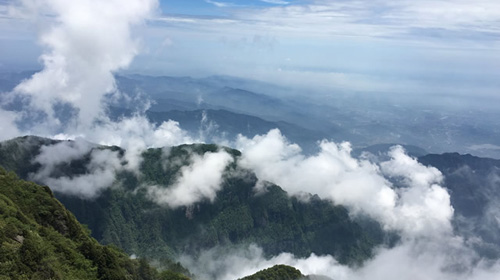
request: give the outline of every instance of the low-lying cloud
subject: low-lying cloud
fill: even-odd
[[[40,164],[41,168],[35,173],[30,174],[30,179],[49,185],[53,191],[70,195],[73,195],[88,199],[94,198],[99,195],[102,190],[111,186],[115,182],[116,172],[122,169],[125,163],[121,160],[117,151],[112,151],[108,149],[100,149],[93,145],[81,139],[77,139],[74,141],[65,141],[49,146],[42,146],[40,153],[34,160],[34,163]],[[84,170],[81,174],[65,174],[61,171],[64,165],[68,166],[75,161],[80,161]],[[88,155],[88,162],[83,162]]]
[[[464,245],[458,237],[439,241],[408,241],[391,248],[380,248],[376,253],[375,257],[367,261],[361,267],[355,267],[339,264],[337,260],[329,255],[319,256],[312,254],[307,258],[297,258],[292,254],[286,252],[270,258],[265,258],[262,249],[255,245],[236,249],[214,248],[200,253],[197,257],[183,256],[180,259],[181,264],[190,269],[193,274],[201,277],[195,279],[231,280],[241,278],[277,264],[283,264],[295,267],[306,275],[317,275],[326,276],[335,280],[410,280],[414,279],[425,280],[441,279],[446,280],[490,280],[497,279],[500,274],[500,263],[490,263],[477,259],[472,251]]]
[[[279,130],[271,130],[268,134],[255,136],[252,140],[242,136],[237,139],[237,146],[244,153],[239,164],[254,171],[259,179],[276,183],[292,195],[300,195],[305,192],[316,194],[325,199],[331,199],[334,203],[347,206],[353,214],[360,213],[368,215],[382,223],[385,229],[398,231],[409,237],[434,235],[451,232],[451,220],[453,213],[449,195],[445,189],[439,185],[443,177],[436,168],[424,166],[407,155],[401,147],[393,148],[389,154],[391,159],[378,165],[367,160],[354,158],[350,155],[351,149],[349,142],[338,144],[326,141],[320,142],[320,152],[312,156],[304,156],[299,146],[289,143]],[[385,177],[399,179],[403,186],[396,187]]]
[[[222,187],[223,173],[229,163],[233,162],[233,157],[225,151],[220,151],[215,153],[209,152],[205,153],[201,156],[196,154],[191,154],[191,164],[181,167],[179,178],[170,186],[148,186],[147,189],[149,197],[158,204],[168,206],[174,208],[181,206],[190,206],[205,199],[212,201],[216,198],[217,193]]]
[[[359,267],[355,267],[339,264],[335,258],[329,255],[319,256],[313,254],[307,258],[297,258],[293,255],[285,252],[270,258],[264,257],[262,249],[254,245],[237,249],[215,248],[203,252],[196,257],[184,256],[180,258],[181,263],[190,269],[195,275],[203,275],[203,279],[237,279],[277,264],[285,264],[298,268],[305,275],[324,275],[336,280],[378,279],[382,280],[401,279],[468,279],[497,279],[500,274],[500,261],[482,258],[474,249],[471,241],[463,238],[453,231],[451,223],[454,213],[447,190],[441,186],[443,175],[436,168],[423,166],[415,159],[407,155],[402,147],[393,147],[388,154],[390,159],[376,164],[364,159],[357,159],[350,156],[350,145],[346,143],[338,144],[325,141],[319,143],[321,150],[316,156],[302,156],[300,147],[287,141],[278,130],[272,130],[268,134],[256,136],[251,139],[240,136],[236,143],[243,153],[240,164],[255,171],[259,179],[273,182],[278,184],[292,195],[302,197],[303,191],[314,193],[348,207],[352,214],[366,214],[382,223],[385,229],[398,231],[401,235],[401,240],[391,248],[384,245],[375,249],[373,258],[366,261]]]

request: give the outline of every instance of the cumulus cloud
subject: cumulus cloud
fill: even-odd
[[[453,215],[449,194],[439,184],[442,179],[441,173],[435,168],[423,166],[414,159],[405,154],[403,148],[394,148],[389,154],[391,159],[378,165],[366,160],[356,159],[351,156],[351,148],[349,143],[338,144],[326,141],[320,142],[320,152],[312,156],[304,156],[299,146],[289,143],[279,130],[273,130],[265,135],[258,135],[251,139],[241,136],[237,140],[237,146],[243,153],[240,164],[244,167],[254,170],[259,179],[273,182],[279,185],[292,195],[299,195],[304,192],[316,194],[337,204],[345,205],[354,213],[364,213],[381,222],[386,229],[399,231],[408,236],[424,236],[451,232],[450,221]],[[400,178],[404,184],[399,187],[393,185],[385,176]]]
[[[223,150],[215,153],[207,152],[200,156],[195,154],[191,155],[191,164],[181,167],[180,176],[172,186],[147,186],[148,194],[152,200],[160,204],[167,205],[171,207],[188,206],[205,199],[212,201],[215,199],[217,191],[222,188],[221,184],[223,179],[223,173],[228,164],[233,161],[233,157]]]
[[[78,137],[97,144],[120,146],[126,150],[123,159],[118,160],[114,153],[109,154],[109,162],[104,161],[101,155],[110,151],[91,151],[91,160],[87,167],[88,175],[68,178],[62,177],[55,179],[50,176],[58,164],[64,163],[90,152],[91,146],[78,141],[73,144],[63,144],[43,148],[37,160],[43,167],[33,178],[49,185],[57,191],[78,194],[88,197],[95,195],[102,187],[111,185],[113,175],[119,161],[124,160],[121,166],[127,170],[137,172],[142,161],[141,153],[148,147],[161,147],[194,142],[179,126],[178,122],[168,121],[158,124],[151,124],[144,115],[146,108],[131,117],[113,121],[104,112],[109,102],[121,99],[141,105],[150,103],[142,97],[140,102],[117,91],[114,73],[127,67],[140,49],[140,42],[132,36],[132,28],[139,25],[152,16],[158,5],[157,0],[134,0],[116,1],[82,0],[74,1],[52,0],[26,0],[13,7],[13,12],[19,17],[32,17],[41,23],[39,41],[43,48],[43,54],[39,57],[44,69],[18,84],[13,91],[3,97],[5,102],[21,100],[22,108],[17,112],[0,111],[0,116],[4,121],[0,126],[0,130],[5,137],[12,137],[23,133],[15,126],[15,121],[22,121],[24,133],[33,133],[50,137],[54,135],[59,139],[74,139]],[[81,185],[81,191],[75,190]],[[74,185],[69,188],[64,184]]]
[[[382,247],[375,249],[374,256],[357,268],[339,264],[332,255],[318,256],[313,254],[307,258],[297,258],[291,254],[285,252],[270,258],[265,258],[260,248],[253,245],[248,247],[231,250],[216,248],[203,252],[196,257],[182,256],[180,262],[197,274],[206,276],[210,279],[235,279],[248,275],[277,264],[293,265],[307,275],[323,275],[336,279],[381,279],[496,279],[500,273],[500,262],[482,259],[476,252],[470,242],[453,232],[451,222],[454,213],[447,190],[441,186],[443,176],[436,168],[424,166],[415,159],[405,154],[404,149],[398,146],[392,148],[388,154],[389,160],[376,163],[350,157],[351,148],[348,143],[338,144],[326,141],[319,143],[320,151],[314,156],[303,156],[300,147],[287,141],[278,130],[272,130],[268,134],[255,136],[251,139],[241,136],[237,140],[237,146],[244,152],[239,162],[242,166],[254,170],[258,178],[278,184],[292,195],[301,195],[304,191],[317,194],[336,203],[346,205],[352,213],[363,213],[381,222],[385,229],[398,231],[402,238],[394,247]]]
[[[61,104],[66,104],[77,110],[76,122],[78,128],[91,126],[95,120],[103,114],[103,95],[116,91],[113,72],[127,67],[138,52],[138,42],[132,38],[130,32],[131,26],[139,24],[151,15],[157,4],[155,0],[100,1],[92,0],[66,1],[56,0],[32,0],[23,2],[27,7],[45,16],[49,15],[54,18],[49,27],[44,28],[40,36],[40,42],[45,49],[40,59],[44,66],[43,70],[37,73],[17,86],[14,91],[29,98],[30,106],[47,114],[46,122],[50,128],[57,129],[61,127],[61,123],[66,122],[57,112],[55,107]]]

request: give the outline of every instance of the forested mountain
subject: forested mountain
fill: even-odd
[[[107,188],[96,198],[88,199],[56,192],[58,199],[83,223],[91,229],[93,237],[104,244],[114,244],[124,249],[127,253],[150,258],[170,258],[183,254],[195,254],[201,250],[215,247],[254,244],[260,245],[268,256],[286,252],[305,257],[313,253],[334,255],[341,263],[358,263],[370,257],[374,246],[382,243],[384,237],[378,224],[367,220],[360,222],[352,220],[344,207],[336,205],[312,195],[307,199],[288,196],[279,186],[267,182],[264,192],[255,193],[254,187],[258,180],[252,172],[239,168],[236,162],[225,170],[221,187],[213,201],[206,199],[189,206],[171,207],[155,203],[144,186],[156,185],[168,188],[178,178],[180,169],[195,155],[202,155],[224,149],[237,161],[240,153],[235,150],[202,144],[173,147],[167,151],[163,149],[149,149],[142,154],[143,161],[138,175],[133,172],[123,171],[117,173],[115,187]],[[23,137],[1,143],[0,149],[0,164],[27,179],[42,167],[33,161],[43,145],[52,145],[62,142],[34,137]],[[90,152],[83,156],[57,166],[57,176],[74,176],[87,172],[85,168],[90,160]],[[107,149],[125,153],[120,148],[97,146],[91,149]],[[163,165],[176,162],[167,169]]]
[[[269,182],[260,182],[254,173],[239,166],[240,152],[236,150],[209,144],[194,144],[165,148],[150,148],[140,154],[141,160],[137,170],[117,169],[110,187],[103,188],[96,196],[90,197],[56,190],[55,195],[76,217],[80,222],[87,225],[96,239],[103,244],[113,244],[123,249],[126,253],[165,263],[182,255],[194,256],[210,248],[232,248],[254,244],[260,246],[268,258],[288,251],[299,257],[307,257],[312,253],[319,255],[332,255],[342,264],[358,264],[371,257],[374,246],[397,240],[382,231],[379,225],[371,220],[350,217],[346,208],[313,195],[301,197],[290,196],[278,186]],[[444,186],[449,190],[455,213],[453,220],[455,231],[469,240],[480,255],[494,259],[500,256],[498,226],[495,222],[497,208],[500,161],[453,153],[439,155],[431,154],[417,158],[425,165],[437,167],[444,175]],[[161,202],[156,195],[173,187],[194,159],[216,154],[221,152],[228,154],[231,159],[222,174],[221,187],[213,198],[206,197],[185,205],[171,205]],[[52,140],[38,137],[26,136],[0,143],[0,165],[26,179],[37,179],[34,175],[42,172],[44,167],[37,158],[48,147],[61,144],[76,145],[76,142]],[[57,163],[50,176],[57,178],[77,178],[88,173],[96,151],[111,151],[125,161],[128,152],[116,146],[103,146],[87,143],[89,149],[67,161]],[[255,188],[256,184],[264,184],[259,193]],[[371,148],[380,152],[385,146]],[[153,186],[161,192],[151,193]]]
[[[0,167],[0,279],[132,279],[142,280],[165,279],[187,279],[187,277],[171,271],[158,272],[145,261],[132,260],[119,249],[113,246],[102,246],[95,239],[90,237],[89,233],[63,205],[54,198],[50,188],[21,180],[12,172],[8,172]]]
[[[284,265],[275,265],[275,266],[260,271],[254,274],[240,279],[241,280],[307,280],[306,276],[302,275],[300,271],[292,267]]]

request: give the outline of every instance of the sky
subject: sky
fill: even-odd
[[[280,0],[213,1],[209,0],[162,0],[152,15],[141,25],[134,27],[133,35],[140,43],[140,52],[129,67],[128,72],[156,75],[187,76],[232,75],[301,88],[313,87],[318,90],[340,90],[360,92],[381,92],[395,94],[418,94],[497,97],[500,84],[500,2],[493,0],[384,1],[380,0],[337,1],[315,0],[288,1]],[[37,1],[13,1],[1,0],[0,5],[0,71],[35,69],[41,68],[39,58],[44,46],[37,38],[37,31],[53,19],[49,13],[36,16],[19,7],[21,2],[41,2]]]

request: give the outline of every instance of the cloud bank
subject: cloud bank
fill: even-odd
[[[443,177],[437,169],[424,166],[405,154],[404,150],[398,146],[390,151],[391,160],[384,162],[379,166],[366,160],[353,158],[350,154],[351,150],[349,143],[338,144],[326,141],[320,143],[320,153],[307,157],[301,154],[300,147],[287,141],[278,130],[271,130],[268,134],[255,136],[252,140],[242,136],[237,139],[237,147],[244,153],[239,164],[254,171],[259,179],[276,183],[292,195],[299,195],[304,192],[318,195],[323,198],[348,207],[352,213],[364,213],[381,222],[385,229],[398,231],[410,237],[450,233],[453,210],[448,192],[439,185]],[[401,187],[396,187],[385,177],[396,178],[403,183]]]
[[[468,251],[455,242],[451,245],[440,243],[407,242],[390,249],[381,249],[374,258],[368,261],[362,266],[357,268],[341,265],[332,256],[318,256],[313,254],[307,258],[298,258],[288,253],[283,253],[268,259],[264,258],[262,249],[254,245],[239,249],[227,250],[216,248],[201,253],[198,257],[184,256],[179,261],[196,275],[203,275],[203,279],[225,280],[238,279],[277,264],[284,264],[292,266],[300,270],[304,275],[322,275],[337,280],[364,280],[368,279],[381,280],[409,280],[413,279],[430,280],[440,279],[449,280],[490,280],[497,279],[500,274],[500,264],[493,265],[482,262],[473,265]]]
[[[326,199],[347,206],[353,214],[363,213],[381,222],[385,229],[398,231],[402,238],[394,247],[381,246],[375,250],[374,257],[358,267],[341,265],[331,255],[319,256],[312,254],[307,258],[297,258],[293,255],[285,252],[270,258],[264,257],[262,249],[254,245],[234,249],[216,248],[203,252],[197,256],[181,256],[180,261],[196,275],[203,275],[203,279],[237,279],[277,264],[284,264],[296,267],[305,275],[324,275],[337,280],[390,279],[462,279],[466,280],[497,279],[500,274],[500,261],[481,258],[473,248],[473,244],[453,231],[451,223],[454,213],[447,190],[441,186],[443,176],[436,168],[424,166],[415,159],[405,154],[404,150],[398,146],[392,148],[388,154],[390,159],[379,163],[374,163],[362,158],[357,159],[350,156],[350,147],[348,143],[337,144],[325,141],[319,143],[321,150],[314,156],[302,156],[300,147],[287,141],[278,130],[272,130],[268,134],[255,136],[251,139],[241,136],[237,139],[237,145],[244,153],[239,161],[242,166],[254,170],[261,180],[267,180],[278,184],[292,195],[303,197],[303,192],[315,193]],[[497,177],[493,176],[490,181],[496,181]]]

